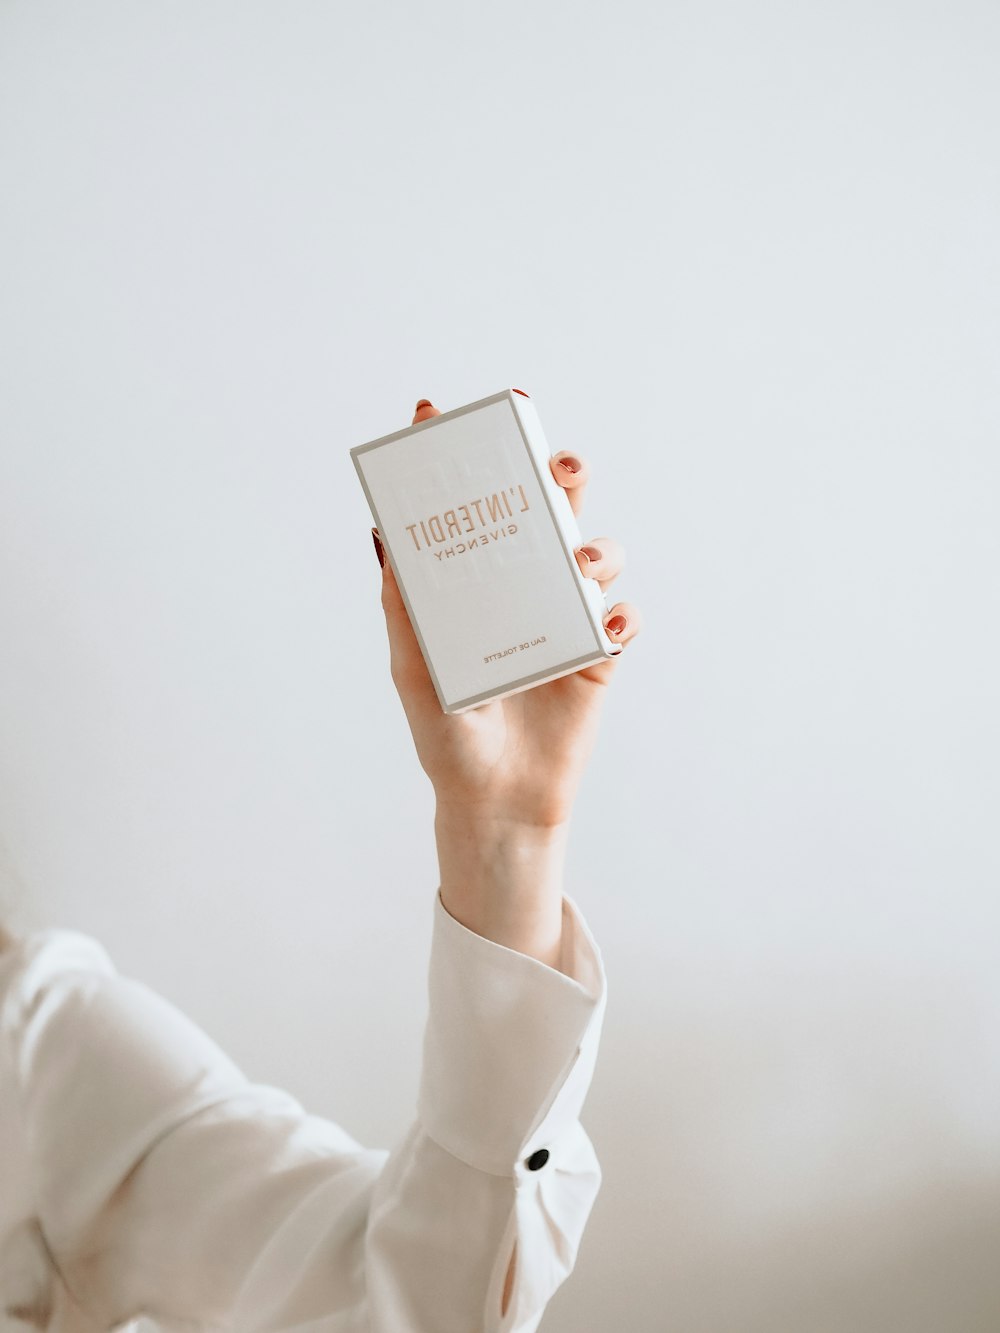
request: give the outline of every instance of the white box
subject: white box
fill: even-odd
[[[550,454],[534,404],[519,391],[509,389],[349,450],[444,712],[459,713],[581,669],[623,651],[602,628],[609,606],[596,580],[584,578],[573,552],[583,541],[566,493],[553,477],[548,462]]]

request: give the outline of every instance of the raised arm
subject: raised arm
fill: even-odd
[[[382,602],[387,624],[393,678],[410,726],[420,761],[437,796],[435,830],[441,877],[441,897],[450,914],[479,935],[567,972],[563,904],[563,869],[573,803],[596,737],[604,695],[618,664],[617,657],[455,717],[442,711],[389,562],[374,529],[373,535],[382,571]],[[594,538],[576,552],[581,569],[606,592],[624,565],[624,549],[614,538]],[[574,514],[579,517],[590,472],[587,461],[564,450],[549,460],[553,478],[565,489]],[[638,634],[641,619],[634,604],[619,602],[604,617],[605,629],[624,646]],[[418,401],[413,424],[441,414],[428,399]],[[502,1307],[507,1308],[516,1270],[516,1251],[509,1262]]]

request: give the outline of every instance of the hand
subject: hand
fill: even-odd
[[[563,949],[564,901],[562,881],[570,814],[584,768],[593,747],[606,689],[619,663],[616,657],[455,716],[443,712],[390,565],[383,564],[382,599],[388,632],[392,675],[409,723],[421,764],[436,792],[435,832],[440,868],[440,898],[447,911],[470,930],[559,970],[568,971]],[[622,568],[625,554],[617,542],[603,537],[592,541],[577,554],[582,568],[606,590]],[[574,514],[579,515],[589,472],[586,462],[564,452],[549,460],[552,474],[567,493]],[[623,645],[637,634],[640,622],[635,606],[616,603],[603,621]],[[413,418],[414,424],[441,413],[422,399]],[[559,463],[563,457],[579,465],[575,473]],[[588,563],[585,549],[600,554]]]
[[[497,824],[544,830],[567,823],[584,769],[593,747],[606,690],[619,664],[616,657],[455,716],[443,712],[389,562],[383,562],[382,600],[390,645],[391,673],[411,729],[419,760],[436,791],[439,813],[452,811],[464,818],[486,818]],[[594,577],[605,592],[624,567],[624,548],[612,538],[594,538],[578,550],[577,557],[585,576]],[[574,514],[579,516],[590,471],[586,462],[564,451],[548,461],[555,480],[565,489]],[[627,645],[640,630],[639,610],[629,602],[618,602],[603,619],[611,638]],[[412,424],[440,415],[439,409],[422,399]],[[580,465],[574,473],[559,463],[563,457]]]

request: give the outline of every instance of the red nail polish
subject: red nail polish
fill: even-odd
[[[518,394],[527,398],[530,398],[530,396],[522,390],[513,387],[512,391]]]
[[[381,543],[376,529],[372,528],[372,535],[374,544],[380,567],[384,567],[385,560],[383,547]]]
[[[610,634],[621,635],[627,626],[627,619],[623,616],[619,614],[611,618],[606,625],[606,629]]]
[[[418,410],[426,406],[433,406],[430,400],[423,398],[417,402],[415,410]]]

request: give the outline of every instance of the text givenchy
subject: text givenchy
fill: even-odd
[[[463,535],[514,516],[515,512],[522,513],[530,508],[523,485],[517,485],[464,503],[406,526],[418,551]]]

